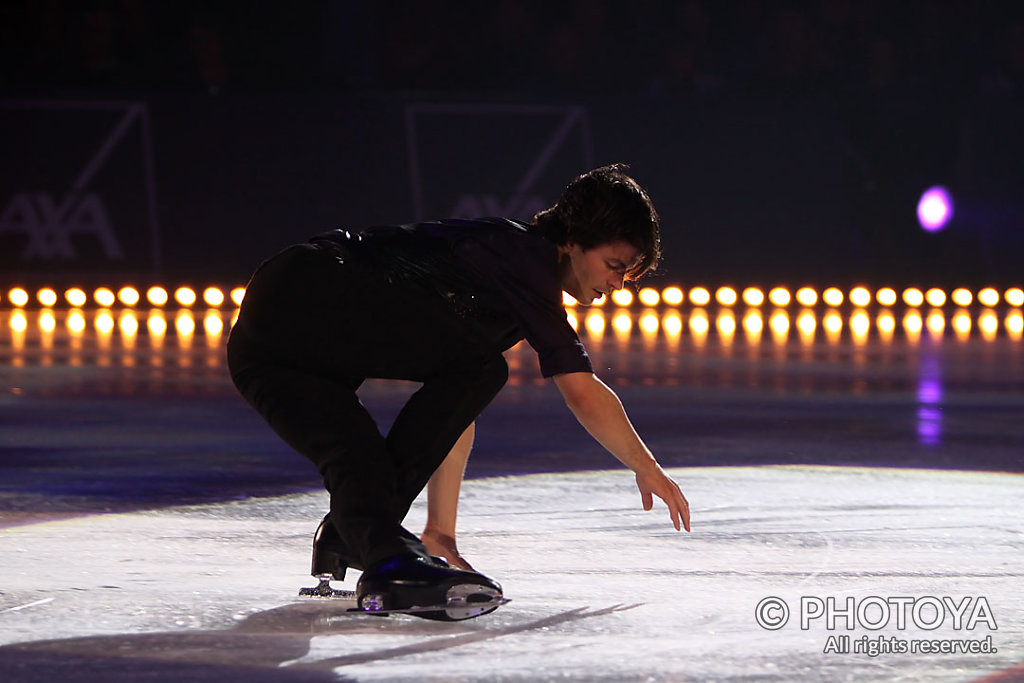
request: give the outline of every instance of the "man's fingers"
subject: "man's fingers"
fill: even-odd
[[[641,477],[637,476],[637,485],[642,497],[642,502],[644,510],[648,511],[652,509],[654,503],[653,498],[655,494],[665,502],[669,509],[674,527],[678,531],[684,528],[688,533],[690,529],[690,514],[688,502],[677,484],[670,479],[666,478],[670,485],[667,489],[660,483],[651,489],[641,482]]]

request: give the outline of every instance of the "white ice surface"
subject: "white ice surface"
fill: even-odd
[[[577,680],[582,681],[966,681],[1024,662],[1024,477],[1012,474],[807,467],[674,469],[694,510],[692,534],[674,532],[663,506],[644,513],[628,471],[519,476],[466,482],[460,516],[460,549],[478,569],[500,581],[512,602],[491,615],[460,623],[344,615],[340,604],[297,599],[297,589],[308,584],[309,535],[326,506],[326,494],[315,493],[136,513],[104,515],[0,529],[0,680],[32,681],[58,674],[64,680],[187,680],[223,680],[246,680],[475,681]],[[985,620],[958,631],[949,615],[933,630],[897,626],[895,616],[885,628],[829,629],[821,618],[800,629],[800,596],[837,599],[906,596],[986,600],[995,630]],[[823,654],[829,635],[914,640],[981,640],[990,635],[997,654]],[[768,596],[783,598],[792,610],[788,624],[768,631],[755,622],[755,605]],[[420,500],[407,523],[415,531],[421,527],[425,512]]]

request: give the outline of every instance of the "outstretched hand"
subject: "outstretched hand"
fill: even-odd
[[[677,531],[682,527],[688,532],[690,531],[690,516],[689,505],[678,484],[664,472],[660,466],[655,465],[655,468],[636,473],[636,482],[641,495],[644,510],[650,511],[653,506],[653,496],[655,495],[662,499],[668,506],[674,526]]]

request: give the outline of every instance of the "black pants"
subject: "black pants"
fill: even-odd
[[[486,348],[440,298],[412,286],[389,283],[384,274],[330,251],[306,245],[292,246],[263,264],[253,276],[228,343],[228,362],[236,387],[280,437],[317,466],[331,497],[330,516],[338,532],[365,566],[401,552],[426,552],[418,539],[400,525],[412,503],[462,433],[506,383],[508,370],[501,353]],[[401,410],[386,438],[358,399],[356,389],[369,377],[411,380],[423,383]]]

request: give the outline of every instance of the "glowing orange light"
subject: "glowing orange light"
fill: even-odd
[[[759,312],[753,311],[745,315],[742,323],[747,336],[753,340],[759,339],[764,327],[763,317]]]
[[[719,313],[716,319],[716,327],[721,337],[726,341],[730,341],[736,330],[736,323],[734,315],[731,311],[724,311]]]
[[[570,311],[566,316],[569,323],[573,330],[578,330],[578,319],[576,315]]]
[[[710,329],[710,323],[706,312],[702,310],[692,312],[689,318],[688,325],[696,338],[700,339],[706,336]]]
[[[920,307],[924,302],[924,297],[921,291],[916,288],[906,288],[902,295],[903,302],[908,306],[913,307]]]
[[[225,297],[223,293],[219,288],[213,287],[207,287],[203,293],[203,299],[206,304],[211,307],[219,307],[225,302]]]
[[[748,287],[743,290],[742,295],[743,300],[749,307],[758,307],[764,304],[765,296],[761,289],[754,287]]]
[[[816,330],[817,322],[813,313],[806,311],[797,316],[797,327],[800,332],[802,340],[807,341],[813,341],[813,336]]]
[[[830,343],[835,343],[839,341],[843,325],[842,317],[837,313],[832,312],[824,316],[822,323],[827,338]]]
[[[620,289],[612,292],[611,296],[612,300],[616,305],[624,307],[630,305],[633,300],[633,295],[631,291],[627,289]]]
[[[66,321],[66,325],[73,336],[79,336],[83,334],[86,328],[86,321],[84,316],[81,311],[76,310],[69,313]]]
[[[803,287],[797,290],[796,295],[797,300],[803,307],[812,307],[817,303],[818,297],[817,293],[812,287]]]
[[[659,325],[658,317],[653,313],[646,313],[640,317],[639,325],[642,332],[649,335],[654,334],[658,331]]]
[[[147,328],[151,337],[157,339],[161,338],[166,334],[167,328],[167,323],[163,311],[151,311],[147,319]]]
[[[71,288],[65,291],[65,299],[71,307],[79,308],[83,306],[87,303],[88,299],[87,295],[84,290],[77,288]]]
[[[709,291],[703,287],[693,287],[689,293],[689,299],[695,306],[705,306],[709,304],[711,299]]]
[[[682,289],[674,286],[670,286],[664,290],[661,295],[662,300],[667,304],[674,306],[680,305],[684,299],[684,295]]]
[[[891,312],[883,312],[877,317],[876,324],[880,337],[884,342],[888,342],[892,340],[895,331],[896,325],[895,319]]]
[[[986,312],[979,317],[978,324],[983,337],[987,341],[992,341],[997,337],[998,329],[998,318],[993,312]]]
[[[772,330],[774,340],[778,343],[783,343],[788,335],[790,324],[789,316],[785,313],[781,312],[776,312],[769,318],[769,325]]]
[[[113,306],[116,302],[116,297],[114,293],[111,289],[104,287],[100,287],[94,291],[93,296],[94,301],[100,306],[106,308]]]
[[[100,306],[106,308],[113,306],[116,300],[114,293],[109,288],[102,287],[95,290],[93,296],[96,303]]]
[[[681,318],[678,313],[668,313],[661,322],[661,325],[667,335],[671,337],[677,337],[681,335],[683,326]]]
[[[28,324],[26,315],[21,311],[16,311],[11,316],[9,320],[9,327],[15,332],[20,333],[24,333],[27,329]]]
[[[953,316],[952,321],[952,326],[958,339],[965,342],[969,337],[972,326],[972,322],[970,316],[966,313],[962,311]]]
[[[578,302],[574,297],[567,292],[563,291],[562,296],[563,306],[570,307],[576,306]],[[236,305],[240,305],[240,301],[236,301]]]
[[[1024,290],[1017,288],[1010,288],[1004,294],[1004,299],[1010,306],[1017,307],[1024,306]]]
[[[123,312],[118,321],[118,326],[123,337],[134,337],[137,335],[139,326],[138,321],[134,313],[130,312]]]
[[[951,297],[952,300],[957,306],[964,307],[970,306],[973,301],[973,296],[971,292],[964,288],[957,288],[952,292]]]
[[[929,305],[936,308],[940,308],[945,305],[947,298],[946,293],[942,290],[938,288],[929,288],[925,294],[925,298]]]
[[[39,317],[38,323],[41,330],[46,333],[53,333],[56,328],[56,321],[55,317],[51,311],[44,311]]]
[[[736,291],[730,287],[724,286],[717,289],[715,294],[715,298],[718,303],[723,306],[731,306],[735,305],[738,299]]]
[[[96,317],[94,321],[94,325],[96,329],[101,336],[109,336],[112,332],[115,326],[115,323],[113,317],[109,311],[101,311]]]
[[[856,287],[851,290],[849,297],[851,302],[854,306],[862,308],[868,306],[871,302],[872,297],[868,289],[861,287]]]
[[[166,305],[169,299],[168,293],[163,287],[157,286],[151,286],[146,293],[146,297],[150,304],[154,306],[162,306]]]
[[[29,298],[28,292],[21,288],[12,288],[8,294],[8,298],[14,307],[23,307],[27,305]]]
[[[660,302],[661,297],[658,291],[652,288],[643,288],[638,293],[638,300],[645,306],[651,307],[656,305]]]
[[[1024,335],[1024,315],[1016,312],[1007,316],[1005,322],[1006,329],[1010,337],[1016,341],[1020,341]]]
[[[867,342],[870,330],[870,319],[868,315],[862,311],[860,311],[851,316],[850,323],[850,327],[853,338],[855,344],[862,345]]]
[[[630,315],[623,313],[621,313],[614,316],[612,322],[613,328],[620,333],[628,333],[632,326],[632,321]]]
[[[37,299],[42,306],[47,307],[51,307],[56,304],[58,297],[56,292],[50,288],[43,288],[37,292]]]
[[[919,335],[923,328],[923,320],[920,314],[915,311],[906,314],[903,319],[903,326],[908,335]]]
[[[984,288],[978,294],[978,300],[984,307],[993,307],[999,304],[999,294],[994,288]]]
[[[604,333],[606,325],[605,319],[603,315],[595,312],[588,315],[585,320],[585,326],[589,334],[596,337],[600,337]]]
[[[235,306],[241,306],[243,300],[245,295],[245,287],[236,287],[231,290],[230,297]],[[575,300],[570,296],[573,303],[569,305],[575,305]],[[563,300],[564,302],[564,295]]]
[[[208,339],[219,337],[223,331],[223,321],[218,313],[214,311],[209,311],[204,317],[203,325],[205,333]]]
[[[195,328],[195,322],[191,313],[187,311],[180,311],[175,318],[175,326],[178,336],[183,337],[188,337],[194,334]]]
[[[768,297],[772,304],[778,307],[787,307],[791,302],[791,295],[788,289],[781,287],[776,287],[770,290]]]
[[[898,298],[896,291],[893,288],[885,287],[878,290],[876,294],[876,299],[881,306],[891,307],[897,302]]]
[[[117,294],[117,298],[124,306],[133,307],[139,303],[140,297],[138,290],[130,286],[125,286],[120,289]]]
[[[190,307],[194,305],[197,299],[196,293],[191,288],[185,287],[178,287],[174,293],[174,300],[180,305],[184,307]]]
[[[838,288],[830,287],[825,290],[822,294],[822,299],[827,306],[834,307],[841,306],[844,300],[844,295]]]

